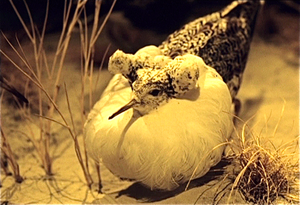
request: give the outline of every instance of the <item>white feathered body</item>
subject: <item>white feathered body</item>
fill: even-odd
[[[132,179],[139,181],[152,189],[158,189],[171,190],[192,178],[198,178],[206,174],[212,166],[216,165],[221,159],[224,147],[219,145],[227,140],[232,133],[231,97],[227,86],[220,75],[212,68],[208,67],[205,71],[201,71],[196,88],[190,91],[180,99],[174,98],[143,116],[138,118],[133,117],[133,108],[108,121],[109,116],[129,101],[132,96],[132,91],[126,79],[120,74],[116,74],[112,79],[100,99],[89,114],[85,127],[85,139],[88,153],[98,162],[102,162],[112,173],[122,178]]]

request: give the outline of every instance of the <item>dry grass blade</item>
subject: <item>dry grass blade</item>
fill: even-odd
[[[68,129],[74,141],[75,150],[77,158],[79,162],[84,173],[84,175],[88,186],[90,189],[93,182],[92,178],[88,170],[83,161],[83,160],[81,152],[79,143],[77,137],[76,133],[75,128],[72,111],[70,105],[67,89],[66,84],[64,84],[64,86],[66,97],[68,109],[72,124],[74,132],[73,130],[73,133],[71,129],[68,125]]]
[[[43,26],[41,31],[37,30],[28,6],[25,0],[23,0],[24,4],[29,20],[29,25],[26,25],[23,18],[15,6],[12,0],[9,0],[25,31],[31,43],[33,60],[23,48],[17,37],[16,39],[18,47],[14,46],[2,32],[3,37],[20,61],[14,61],[12,56],[0,49],[0,53],[18,70],[28,79],[26,86],[30,83],[34,85],[38,88],[36,94],[38,110],[38,114],[32,114],[30,111],[26,112],[24,108],[20,113],[23,119],[39,126],[39,137],[29,135],[34,134],[23,133],[33,144],[42,162],[42,165],[47,175],[52,175],[52,159],[49,152],[50,148],[50,139],[53,133],[52,124],[55,123],[67,129],[74,142],[76,156],[82,169],[88,186],[91,187],[93,181],[89,172],[88,158],[84,142],[84,151],[82,152],[77,137],[78,136],[74,121],[66,84],[64,84],[64,88],[70,122],[70,126],[67,120],[66,113],[59,109],[57,105],[62,75],[64,70],[65,60],[68,48],[73,31],[77,24],[80,26],[80,34],[82,46],[83,61],[82,66],[82,81],[81,106],[82,129],[79,131],[83,131],[83,126],[86,119],[85,113],[84,100],[86,81],[88,78],[89,88],[89,110],[93,105],[93,87],[94,46],[109,17],[117,0],[114,0],[109,11],[101,25],[99,22],[101,1],[95,1],[95,15],[91,35],[88,31],[87,17],[85,11],[85,7],[87,0],[78,0],[73,8],[74,2],[65,0],[64,4],[63,23],[62,30],[59,37],[54,55],[49,65],[47,58],[47,54],[44,48],[44,44],[47,20],[48,20],[49,4],[52,1],[47,1]],[[83,13],[84,19],[84,27],[79,19]],[[32,116],[38,116],[38,123]],[[47,106],[47,110],[42,109]],[[82,153],[86,156],[84,159]]]
[[[279,118],[275,128],[274,127],[273,135],[274,137],[276,133],[278,128],[283,115],[285,109],[286,103],[286,102],[283,98],[284,104],[282,108],[280,118]]]
[[[46,116],[40,115],[35,114],[35,116],[40,117],[38,118],[43,118],[50,121],[54,122],[68,129],[69,129],[69,126],[64,124],[65,123],[62,123],[54,119],[50,118]]]
[[[61,51],[59,47],[56,52],[54,61],[55,63],[57,57],[60,56],[60,59],[57,71],[57,73],[54,85],[54,89],[52,97],[54,102],[56,102],[59,90],[59,84],[62,71],[67,50],[71,37],[71,35],[75,26],[77,21],[78,21],[80,15],[83,10],[87,0],[83,1],[78,1],[77,4],[75,11],[69,25],[68,26],[66,34],[62,33],[61,32],[61,37],[63,40],[59,42],[62,46],[62,50]],[[47,115],[52,118],[55,106],[52,104],[50,104],[50,108],[48,111]],[[50,131],[51,127],[50,120],[47,126],[47,130]],[[56,64],[54,63],[53,64],[52,70],[55,68]],[[67,22],[64,22],[65,26]],[[70,4],[72,3],[71,1]]]
[[[99,81],[99,78],[101,71],[102,70],[105,59],[106,58],[111,45],[112,44],[109,44],[106,49],[102,58],[101,63],[99,67],[99,70],[95,84],[94,90],[95,89],[96,89],[97,86]]]
[[[32,42],[34,42],[34,34],[35,33],[31,34],[24,21],[23,20],[22,16],[20,14],[14,4],[12,0],[9,0],[9,1],[13,8],[15,12],[18,17],[18,18],[24,29],[27,35],[31,41]],[[33,22],[32,17],[30,14],[29,10],[28,5],[27,5],[25,0],[23,0],[24,4],[29,15],[29,17],[31,24],[32,30],[34,30]]]
[[[294,139],[287,142],[277,148],[275,146],[269,139],[264,139],[263,135],[254,135],[248,136],[245,127],[248,126],[244,124],[240,140],[244,143],[232,143],[236,146],[240,146],[239,151],[234,153],[230,157],[236,165],[240,167],[240,171],[234,175],[235,179],[232,186],[227,202],[228,204],[230,201],[233,193],[235,189],[240,192],[243,198],[248,202],[259,204],[267,204],[274,203],[279,197],[283,197],[289,203],[299,203],[299,149],[297,149],[297,144],[294,140],[299,140],[299,136]],[[285,103],[282,109],[280,118],[273,131],[274,136],[275,135],[283,114]]]
[[[10,61],[15,67],[16,68],[24,75],[33,83],[38,87],[38,88],[43,89],[40,83],[36,81],[28,74],[18,65],[2,50],[0,48],[0,53]],[[21,59],[23,59],[22,57]]]
[[[229,195],[227,203],[228,205],[230,200],[234,189],[237,187],[240,180],[243,176],[247,169],[250,165],[255,159],[254,157],[258,154],[257,153],[253,153],[252,156],[246,164],[244,163],[243,162],[243,167],[239,174],[237,176],[232,186],[232,188]]]
[[[93,78],[94,68],[93,70],[94,64],[94,54],[95,50],[94,48],[95,44],[109,17],[114,7],[116,0],[114,0],[111,6],[109,11],[101,25],[99,27],[99,22],[100,10],[102,1],[95,1],[94,19],[91,32],[89,36],[87,24],[88,25],[86,13],[84,8],[83,11],[84,17],[83,22],[79,20],[77,22],[79,26],[80,32],[81,48],[82,52],[81,71],[81,101],[80,99],[82,113],[81,111],[82,131],[84,128],[84,124],[86,120],[86,113],[84,106],[84,98],[86,86],[87,85],[86,81],[88,81],[89,89],[89,109],[91,110],[94,103],[93,98]],[[84,143],[85,163],[85,168],[89,174],[89,164],[88,159],[85,142]],[[99,188],[101,185],[100,173],[98,177],[99,179]],[[97,170],[100,169],[99,167],[96,167]],[[107,48],[105,55],[108,51]],[[102,61],[101,65],[103,63],[103,59]],[[96,82],[97,85],[98,78]],[[101,189],[98,190],[101,192]]]
[[[47,0],[46,14],[41,34],[35,27],[30,10],[26,2],[24,2],[30,22],[30,30],[25,24],[22,17],[16,8],[12,0],[9,0],[18,17],[32,45],[33,49],[35,68],[35,70],[33,70],[18,39],[17,40],[21,53],[11,44],[4,34],[2,34],[12,49],[22,62],[23,62],[30,73],[28,73],[8,56],[2,49],[0,51],[14,66],[34,84],[38,87],[38,101],[39,111],[40,141],[34,143],[35,145],[39,144],[38,148],[38,152],[41,156],[43,166],[47,174],[52,175],[52,161],[49,152],[50,143],[49,142],[51,134],[51,122],[57,123],[63,126],[69,130],[74,140],[74,135],[71,130],[62,112],[61,112],[56,104],[57,97],[59,89],[59,82],[65,57],[72,31],[87,1],[78,1],[75,11],[72,17],[70,17],[70,11],[72,2],[70,2],[64,17],[64,24],[63,31],[60,38],[52,67],[53,68],[57,68],[54,88],[52,97],[44,87],[44,83],[42,82],[43,70],[47,69],[48,77],[50,73],[50,79],[49,83],[51,83],[52,74],[54,73],[54,70],[49,71],[45,52],[43,48],[43,44],[45,33],[48,14],[49,3]],[[49,101],[48,105],[50,108],[45,116],[43,113],[43,106],[42,93],[45,94]],[[53,113],[55,109],[63,121],[63,123],[53,119]],[[58,57],[60,59],[58,68],[55,62]],[[70,23],[68,26],[67,22],[70,18]],[[43,122],[47,119],[46,124]],[[28,117],[29,120],[32,117]]]
[[[12,150],[11,149],[10,145],[4,132],[1,125],[0,130],[1,128],[1,150],[4,154],[4,156],[1,156],[1,158],[1,165],[3,161],[2,160],[4,160],[4,158],[7,158],[9,164],[12,169],[15,180],[17,183],[21,183],[23,181],[23,177],[20,174],[19,164],[17,162],[15,158]],[[4,168],[3,166],[2,168]]]
[[[101,25],[97,32],[98,33],[94,36],[96,37],[92,39],[91,44],[92,45],[94,45],[96,41],[103,29],[105,24],[106,24],[107,21],[110,16],[110,14],[111,14],[117,0],[114,0],[111,6],[109,11]]]

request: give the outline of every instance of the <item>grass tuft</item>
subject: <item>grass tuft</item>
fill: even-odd
[[[297,176],[299,172],[297,164],[291,164],[288,159],[279,152],[275,152],[269,151],[262,147],[256,144],[252,144],[235,157],[235,159],[240,166],[241,171],[237,178],[236,184],[239,191],[242,195],[246,201],[255,203],[256,204],[268,204],[273,202],[280,196],[284,197],[287,196],[292,196],[291,190],[293,185],[297,185],[296,181],[298,181]],[[299,201],[296,194],[294,194],[293,200]]]
[[[299,153],[298,144],[299,136],[278,147],[275,146],[268,137],[263,136],[261,132],[259,135],[253,134],[252,129],[248,125],[247,121],[243,126],[241,134],[237,134],[237,139],[230,143],[231,152],[227,155],[228,159],[232,160],[232,165],[238,168],[238,171],[234,171],[231,177],[233,179],[233,183],[227,202],[229,203],[235,190],[238,191],[244,199],[245,201],[257,204],[267,204],[274,203],[282,199],[289,203],[299,203]],[[275,137],[280,119],[274,129],[273,136]],[[281,119],[283,111],[280,118]]]

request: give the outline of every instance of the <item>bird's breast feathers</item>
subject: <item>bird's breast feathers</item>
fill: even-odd
[[[191,134],[195,138],[206,135],[207,130],[211,129],[220,141],[228,137],[231,130],[232,125],[230,113],[231,103],[231,97],[227,86],[219,75],[214,69],[210,68],[205,73],[201,73],[196,88],[187,93],[179,99],[174,98],[170,100],[142,117],[138,118],[127,128],[125,135],[124,143],[131,141],[142,141],[146,142],[149,137],[151,142],[162,138],[181,139],[183,136]],[[132,91],[128,83],[126,85],[126,79],[121,75],[117,73],[112,79],[104,92],[102,97],[95,105],[89,116],[85,126],[87,131],[86,136],[86,142],[92,142],[91,146],[98,150],[97,156],[93,156],[97,159],[101,158],[102,153],[104,152],[102,148],[105,141],[115,141],[115,143],[110,143],[111,147],[103,149],[116,150],[116,146],[126,126],[132,118],[133,113],[133,109],[128,110],[110,121],[108,117],[131,99]],[[185,126],[191,122],[191,126]],[[223,135],[219,134],[221,129]]]

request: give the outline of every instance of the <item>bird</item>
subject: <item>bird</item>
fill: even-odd
[[[114,75],[105,90],[90,112],[84,126],[84,135],[87,151],[97,164],[102,163],[114,174],[120,178],[134,180],[153,190],[171,191],[190,180],[204,176],[210,168],[220,162],[227,141],[230,137],[233,129],[233,114],[232,107],[234,103],[240,86],[248,55],[259,4],[259,0],[249,0],[247,1],[234,1],[222,10],[194,20],[173,33],[159,46],[151,45],[144,47],[132,54],[117,50],[109,59],[108,68]]]

